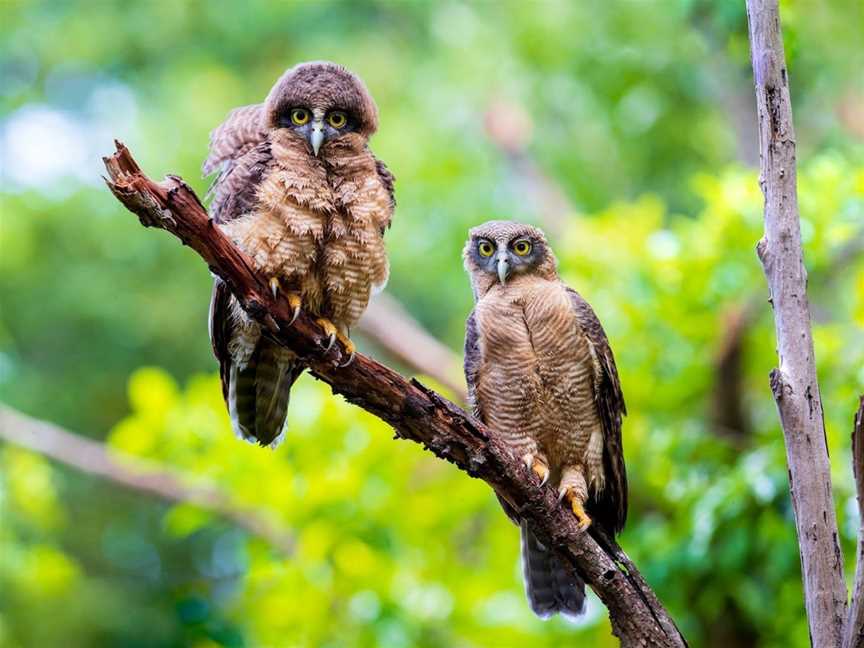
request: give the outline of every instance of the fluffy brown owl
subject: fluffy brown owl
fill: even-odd
[[[463,255],[476,303],[468,319],[465,346],[465,371],[471,403],[477,416],[545,483],[549,482],[566,502],[584,530],[593,520],[611,535],[623,529],[627,508],[627,484],[622,452],[621,425],[625,407],[614,358],[601,324],[588,303],[559,279],[556,259],[543,233],[533,226],[493,220],[471,230]],[[522,554],[526,592],[533,611],[543,618],[559,612],[578,615],[584,607],[584,582],[569,573],[521,522]],[[518,522],[516,514],[502,501],[509,515]]]
[[[210,216],[269,278],[274,295],[283,294],[297,315],[301,307],[316,316],[331,345],[338,338],[353,359],[354,347],[347,335],[367,307],[372,292],[382,289],[389,275],[383,236],[394,210],[393,176],[368,148],[368,140],[378,127],[377,107],[362,81],[343,67],[330,62],[310,62],[292,67],[278,80],[263,103],[236,108],[211,135],[209,155],[202,168],[205,174],[219,171],[211,190]],[[259,326],[246,315],[223,282],[216,278],[210,309],[210,338],[219,363],[223,392],[235,432],[244,439],[272,446],[282,437],[291,387],[304,368],[296,356],[263,335]]]

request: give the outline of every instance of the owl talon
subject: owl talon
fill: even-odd
[[[558,502],[566,499],[570,505],[572,511],[577,520],[580,530],[585,531],[591,525],[592,521],[585,511],[581,499],[576,494],[573,489],[569,487],[564,487],[559,493]]]
[[[301,308],[301,301],[300,296],[295,293],[287,293],[286,298],[289,304],[292,309],[292,315],[288,323],[290,325],[294,323],[299,315]]]
[[[278,294],[281,290],[281,286],[278,277],[273,276],[269,281],[269,284],[272,294],[275,300],[277,298]]]
[[[548,481],[550,475],[550,471],[545,461],[534,455],[529,453],[523,456],[523,460],[527,468],[536,474],[540,479],[540,486],[544,486]]]
[[[341,334],[342,333],[337,333],[337,338],[342,345],[344,350],[343,355],[347,355],[348,359],[343,363],[336,366],[342,368],[346,367],[353,362],[356,352],[356,348],[353,342],[348,337]]]
[[[337,338],[337,330],[334,324],[325,318],[320,318],[315,321],[323,331],[325,336],[327,336],[326,344],[324,344],[324,348],[325,352],[329,352],[332,348]]]
[[[292,315],[287,325],[292,325],[296,320],[299,315],[301,308],[301,297],[296,293],[292,292],[288,292],[284,294],[292,310]],[[278,278],[274,276],[269,281],[269,285],[274,299],[278,299],[278,294],[283,291],[282,287]]]

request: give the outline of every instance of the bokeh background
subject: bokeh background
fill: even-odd
[[[211,277],[197,256],[160,231],[145,231],[102,185],[100,159],[122,138],[151,176],[178,172],[203,195],[208,183],[199,177],[209,132],[234,106],[260,101],[285,67],[309,59],[333,59],[363,76],[380,106],[382,127],[371,146],[397,176],[398,210],[387,239],[393,266],[388,294],[453,353],[438,352],[438,373],[450,374],[450,396],[459,399],[457,363],[471,296],[459,255],[468,227],[493,217],[526,220],[545,228],[561,261],[562,276],[595,305],[615,349],[630,414],[623,429],[633,508],[622,541],[694,646],[807,646],[808,640],[782,439],[766,376],[775,363],[772,319],[754,246],[762,231],[754,105],[743,1],[520,2],[516,3],[83,1],[0,2],[0,402],[95,442],[81,470],[0,440],[0,646],[284,646],[489,647],[617,645],[597,599],[578,623],[534,619],[524,600],[518,565],[518,535],[487,488],[410,443],[393,440],[391,430],[305,375],[294,388],[286,442],[274,452],[245,445],[231,435],[205,330]],[[864,95],[861,2],[780,2],[799,148],[801,213],[818,360],[844,554],[851,567],[857,524],[849,457],[851,418],[864,387]],[[172,502],[90,473],[102,451],[116,454],[120,472],[158,468],[156,481],[180,498]],[[414,366],[359,333],[361,349],[411,374]],[[78,446],[60,444],[57,455],[70,459]]]

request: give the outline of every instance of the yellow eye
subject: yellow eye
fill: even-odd
[[[337,129],[343,128],[347,123],[347,117],[345,113],[340,111],[336,111],[330,113],[327,117],[328,123],[333,127]]]
[[[300,126],[304,125],[309,122],[310,118],[310,114],[308,110],[300,108],[296,108],[291,111],[291,120],[293,124]]]
[[[524,240],[519,240],[514,244],[513,249],[517,255],[521,256],[525,256],[529,254],[531,250],[531,245],[528,241]]]
[[[486,257],[492,256],[494,249],[493,245],[487,241],[481,241],[478,246],[478,250],[481,256]]]

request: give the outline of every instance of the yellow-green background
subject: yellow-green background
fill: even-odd
[[[198,178],[209,132],[233,106],[260,101],[281,71],[301,60],[332,58],[364,77],[381,109],[381,129],[371,145],[397,176],[398,209],[387,238],[392,264],[390,290],[429,330],[458,352],[471,297],[459,255],[468,227],[495,216],[546,224],[550,217],[523,168],[488,138],[485,121],[519,107],[526,154],[568,199],[562,230],[552,238],[564,278],[595,305],[615,349],[629,410],[623,431],[633,505],[622,541],[694,646],[807,646],[807,633],[781,434],[766,378],[776,359],[768,302],[744,339],[741,377],[748,430],[719,430],[711,406],[720,342],[736,305],[768,296],[753,247],[762,230],[753,101],[743,1],[567,2],[84,2],[3,0],[0,6],[0,401],[115,447],[216,483],[296,538],[296,551],[287,556],[224,520],[188,506],[172,506],[68,469],[13,446],[0,444],[0,645],[18,648],[57,646],[354,646],[491,647],[616,645],[597,599],[579,624],[534,619],[526,606],[519,575],[517,534],[486,487],[393,435],[387,427],[304,376],[294,388],[286,442],[274,452],[242,444],[230,432],[206,335],[210,276],[198,257],[161,232],[145,231],[101,186],[99,160],[120,137],[152,176],[178,172],[203,195],[207,182]],[[864,228],[864,94],[859,1],[781,3],[799,146],[801,216],[838,513],[846,564],[851,564],[857,520],[849,464],[851,417],[864,384],[864,266],[859,254],[837,267],[835,252]],[[387,354],[359,340],[361,348],[388,362]]]

